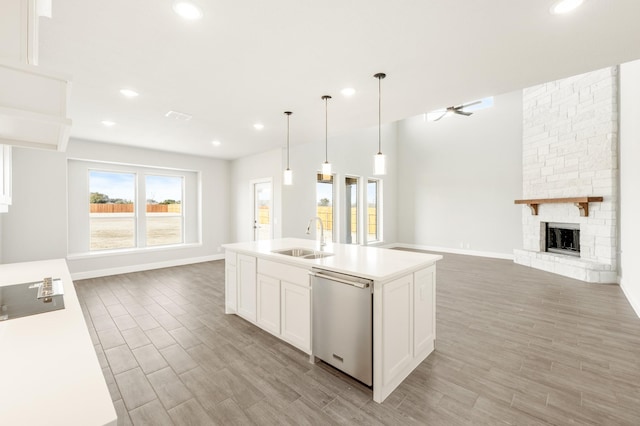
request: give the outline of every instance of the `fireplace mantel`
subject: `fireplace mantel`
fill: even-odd
[[[590,202],[602,202],[604,197],[598,196],[585,196],[583,197],[557,198],[539,199],[529,199],[515,200],[514,204],[525,204],[529,206],[533,215],[538,215],[538,208],[539,204],[562,203],[574,203],[580,212],[580,215],[585,217],[589,215],[588,207]]]

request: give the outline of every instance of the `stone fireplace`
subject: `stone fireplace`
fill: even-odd
[[[540,203],[534,210],[522,206],[523,230],[523,248],[514,250],[514,262],[589,282],[612,283],[617,280],[617,245],[618,181],[617,152],[618,95],[617,66],[527,88],[523,92],[523,199],[552,199],[576,197],[602,197],[602,202],[590,203],[586,212],[573,203]],[[574,239],[579,232],[578,246],[556,250],[548,250],[548,224],[572,224],[563,231],[553,231],[553,238],[560,238],[559,246],[566,245],[569,238]]]

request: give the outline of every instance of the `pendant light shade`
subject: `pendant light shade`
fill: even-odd
[[[328,94],[321,97],[325,102],[325,161],[322,165],[322,169],[323,180],[327,180],[331,179],[332,169],[331,163],[328,162],[328,100],[332,98]]]
[[[386,156],[382,154],[381,147],[381,80],[385,78],[386,74],[382,73],[378,73],[373,76],[379,80],[378,89],[379,87],[378,118],[379,125],[378,128],[378,152],[374,156],[374,169],[373,171],[374,175],[386,175]]]
[[[380,152],[374,155],[374,175],[386,175],[386,156]]]
[[[292,185],[293,181],[293,179],[292,170],[288,169],[287,168],[284,172],[283,181],[284,185]]]
[[[284,171],[283,178],[283,185],[292,185],[293,181],[293,174],[290,168],[290,131],[289,120],[292,113],[291,111],[285,111],[284,113],[287,117],[287,167]]]

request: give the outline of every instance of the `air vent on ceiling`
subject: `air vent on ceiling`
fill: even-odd
[[[180,112],[174,111],[170,111],[165,114],[166,118],[170,118],[181,121],[188,121],[192,119],[192,115]]]

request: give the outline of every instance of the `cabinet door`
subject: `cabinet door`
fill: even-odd
[[[280,335],[280,281],[274,278],[263,275],[257,275],[257,323],[266,330],[276,335]]]
[[[414,357],[418,357],[420,354],[433,348],[433,342],[435,338],[435,271],[435,265],[414,273]]]
[[[311,295],[310,288],[283,281],[281,283],[281,337],[304,352],[310,354],[311,352]]]
[[[382,285],[382,376],[383,386],[394,380],[413,360],[413,273],[388,283]]]
[[[238,314],[253,322],[257,321],[256,320],[256,257],[244,255],[239,254],[237,258],[238,262],[237,266],[238,298]]]

